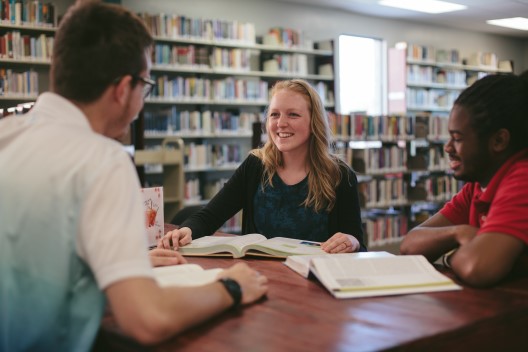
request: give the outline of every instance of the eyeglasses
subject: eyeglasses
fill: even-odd
[[[143,98],[146,99],[151,93],[156,83],[155,81],[149,78],[142,77],[138,76],[132,76],[133,80],[137,81],[141,81],[143,84]]]

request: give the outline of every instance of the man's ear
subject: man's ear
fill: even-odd
[[[494,133],[490,139],[490,145],[491,149],[495,152],[502,152],[508,148],[510,144],[510,133],[507,129],[503,128],[500,129]]]
[[[125,105],[128,100],[129,96],[131,93],[132,87],[131,83],[132,77],[129,75],[125,75],[127,76],[122,77],[120,81],[115,85],[113,97],[117,103],[118,102],[121,105]]]

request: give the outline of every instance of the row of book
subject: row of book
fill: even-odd
[[[423,110],[430,110],[439,108],[444,109],[448,109],[453,106],[454,102],[459,95],[459,91],[454,91],[438,89],[430,90],[431,89],[411,88],[407,88],[407,104],[409,108]]]
[[[428,177],[424,180],[424,188],[426,192],[426,201],[436,201],[440,202],[449,200],[460,190],[462,186],[459,181],[458,181],[449,175],[438,175],[434,176]]]
[[[415,123],[413,116],[398,116],[394,115],[388,116],[375,116],[360,114],[355,114],[347,115],[328,112],[328,116],[329,126],[334,136],[338,138],[357,140],[381,140],[385,141],[406,140],[413,138],[415,135],[414,129]]]
[[[263,44],[265,45],[289,47],[298,48],[302,48],[313,49],[313,43],[310,41],[304,39],[304,32],[290,28],[278,27],[273,27],[269,29],[267,34],[263,38]]]
[[[428,148],[428,165],[427,169],[431,171],[444,171],[449,169],[449,159],[443,149],[443,145],[433,145]]]
[[[411,60],[423,61],[434,62],[436,61],[436,54],[435,47],[430,45],[421,45],[417,44],[407,43],[407,58]]]
[[[309,74],[308,63],[308,56],[305,54],[263,54],[261,58],[254,54],[254,50],[249,49],[231,48],[224,48],[216,47],[212,48],[193,45],[176,45],[159,43],[155,45],[153,53],[153,63],[161,68],[172,69],[206,70],[243,72],[254,71],[261,71],[267,73],[281,73],[304,76]],[[333,76],[333,64],[323,64],[318,67],[318,74],[328,76]],[[262,59],[262,66],[259,65]]]
[[[382,174],[403,172],[407,170],[407,150],[396,145],[389,146],[382,146],[381,148],[365,149],[356,149],[348,148],[347,153],[347,160],[356,172],[369,175],[374,174]]]
[[[426,138],[431,141],[444,141],[449,138],[448,125],[448,115],[442,115],[420,114],[406,116],[400,115],[370,116],[369,115],[357,114],[346,115],[327,112],[329,125],[331,132],[336,139],[359,141],[379,141],[388,142],[413,140],[417,138]]]
[[[448,128],[448,116],[444,115],[442,116],[436,115],[431,116],[422,116],[420,119],[426,127],[428,132],[427,139],[431,141],[444,141],[449,140],[450,136]]]
[[[468,59],[467,63],[470,65],[477,66],[484,66],[488,67],[497,68],[499,63],[497,55],[495,53],[487,52],[474,52],[476,53],[472,53]]]
[[[293,74],[308,75],[308,59],[307,55],[303,54],[271,54],[263,57],[263,71],[269,73],[284,73]]]
[[[408,220],[406,214],[395,213],[397,214],[373,214],[367,217],[364,222],[368,246],[372,247],[400,242],[402,238],[408,231]]]
[[[251,50],[247,49],[231,49],[215,47],[216,48],[212,48],[211,58],[211,62],[210,67],[217,69],[226,69],[240,71],[249,71],[251,68],[250,62],[252,55]]]
[[[403,179],[400,174],[395,174],[394,177],[390,177],[382,179],[373,179],[368,182],[360,183],[359,188],[360,198],[365,200],[364,206],[368,208],[383,207],[405,205],[407,202],[407,184]]]
[[[216,101],[234,100],[266,102],[268,97],[268,82],[256,79],[237,79],[230,77],[220,80],[212,80],[207,78],[185,77],[180,76],[172,78],[166,75],[158,76],[153,75],[156,85],[153,90],[152,94],[152,98],[180,99],[196,99]]]
[[[511,62],[510,65],[503,66],[503,64],[507,64],[509,61],[500,61],[495,53],[489,52],[474,52],[466,59],[461,58],[457,49],[452,49],[448,50],[444,49],[437,49],[433,46],[427,45],[407,44],[407,59],[411,61],[419,61],[434,64],[450,64],[459,65],[463,64],[475,67],[479,67],[495,69],[503,69],[506,71],[512,71]]]
[[[200,178],[196,177],[189,177],[185,182],[184,196],[184,200],[188,203],[194,202],[194,203],[213,198],[220,190],[228,180],[227,178],[222,178],[209,181],[205,183],[202,188]]]
[[[200,170],[206,168],[214,168],[239,165],[242,161],[243,156],[244,157],[241,145],[236,143],[214,144],[210,144],[205,141],[200,144],[193,142],[186,144],[184,150],[184,166],[187,171]]]
[[[417,65],[407,65],[407,84],[421,84],[428,85],[437,84],[448,85],[453,87],[464,88],[467,86],[467,78],[466,71],[463,70],[447,69],[437,67]]]
[[[56,26],[56,20],[55,16],[56,14],[55,5],[52,3],[45,3],[40,0],[0,0],[0,19],[2,23],[18,25],[26,25],[52,27]]]
[[[387,177],[382,179],[374,178],[367,182],[361,182],[359,185],[359,193],[362,207],[369,208],[390,207],[394,207],[406,205],[410,202],[415,202],[419,201],[428,202],[444,202],[449,200],[462,188],[463,184],[455,179],[450,175],[429,174],[425,176],[421,176],[414,184],[403,178],[401,174],[389,174]]]
[[[339,147],[336,146],[333,151],[338,155],[358,173],[364,175],[380,175],[416,171],[445,172],[449,170],[449,159],[443,150],[443,145],[429,145],[424,151],[421,147],[414,156],[408,156],[408,151],[404,148],[400,148],[395,146],[389,147],[370,149],[356,149],[348,147],[346,144],[340,144]]]
[[[23,97],[27,97],[33,99],[38,95],[39,86],[38,73],[34,71],[28,71],[19,73],[15,72],[11,69],[0,68],[0,96]]]
[[[153,64],[164,66],[168,68],[175,67],[179,67],[193,69],[208,69],[212,68],[219,69],[228,69],[238,71],[250,71],[250,62],[252,54],[250,49],[236,49],[214,47],[216,48],[199,47],[192,45],[182,45],[156,44],[154,48],[153,59]]]
[[[208,78],[186,77],[179,76],[173,77],[166,75],[157,76],[156,74],[152,76],[156,83],[150,97],[146,102],[185,102],[190,103],[195,102],[199,104],[231,102],[249,102],[265,106],[268,102],[268,82],[257,78],[237,79],[232,77],[228,77],[224,79],[214,80]],[[332,91],[325,82],[317,82],[313,86],[320,96],[325,106],[330,107],[334,105],[334,95]]]
[[[0,36],[0,58],[36,60],[34,59],[43,60],[50,60],[53,48],[54,41],[54,37],[43,34],[36,36],[23,35],[18,31],[11,31],[13,32],[8,32]]]
[[[210,68],[210,55],[208,47],[198,47],[194,45],[177,45],[157,43],[154,47],[152,58],[153,63],[159,65],[184,66],[192,68]]]
[[[449,139],[448,122],[448,116],[445,114],[433,114],[423,113],[408,115],[376,115],[352,114],[348,115],[344,114],[339,114],[329,111],[327,113],[329,126],[333,136],[336,140],[357,141],[378,141],[385,142],[406,141],[418,139],[426,139],[430,141],[445,141]]]
[[[255,25],[253,23],[215,19],[210,19],[194,18],[182,15],[161,13],[157,14],[140,13],[139,15],[150,29],[153,35],[157,37],[168,38],[172,39],[185,38],[224,42],[228,41],[252,44],[256,43]]]
[[[257,39],[255,27],[253,23],[234,20],[227,20],[195,18],[183,15],[162,13],[156,14],[140,13],[139,15],[144,21],[150,29],[154,36],[162,38],[175,39],[185,38],[198,40],[235,43],[247,44],[251,45],[257,43]],[[262,39],[263,45],[278,46],[289,48],[296,48],[313,49],[314,45],[312,41],[305,39],[304,32],[290,28],[278,27],[271,27]]]
[[[172,107],[158,110],[145,110],[144,114],[145,136],[162,134],[173,135],[220,135],[228,133],[237,132],[242,134],[247,133],[252,133],[253,123],[259,121],[261,114],[249,112],[243,112],[237,113],[229,111],[213,111],[207,110],[202,112],[185,110],[179,112],[173,105]]]

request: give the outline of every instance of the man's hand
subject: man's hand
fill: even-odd
[[[252,269],[246,263],[237,263],[219,274],[218,278],[227,277],[233,279],[240,285],[242,292],[242,304],[248,304],[253,302],[265,295],[268,289],[267,285],[268,281],[267,277]]]

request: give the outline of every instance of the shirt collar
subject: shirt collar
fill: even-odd
[[[486,187],[482,189],[483,193],[480,199],[485,202],[491,202],[492,198],[496,193],[499,186],[503,179],[510,170],[513,165],[520,160],[528,158],[528,148],[515,152],[499,169],[494,175]]]
[[[56,121],[59,120],[62,122],[74,125],[92,130],[91,126],[85,114],[76,106],[72,102],[61,96],[55,93],[49,92],[41,93],[31,110],[31,114],[36,118],[41,119],[52,119]]]

